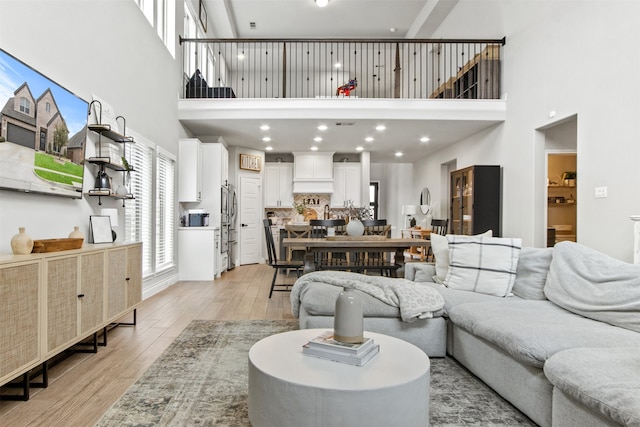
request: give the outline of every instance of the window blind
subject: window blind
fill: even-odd
[[[153,225],[153,149],[136,137],[136,143],[128,145],[127,155],[129,163],[136,170],[131,173],[130,190],[136,199],[126,201],[125,208],[125,242],[143,242],[142,269],[143,278],[153,274],[153,243],[152,239]]]
[[[156,223],[155,268],[156,272],[169,268],[174,267],[174,230],[176,225],[175,202],[176,204],[175,187],[175,160],[171,154],[158,147],[156,158],[156,193],[155,197],[156,201],[156,206],[155,225]]]

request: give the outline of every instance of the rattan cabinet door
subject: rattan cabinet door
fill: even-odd
[[[81,333],[93,332],[103,324],[104,320],[104,267],[105,257],[104,252],[100,252],[81,256],[81,278],[79,300],[81,316]]]
[[[40,262],[36,261],[17,265],[0,266],[0,299],[3,303],[0,312],[0,385],[19,375],[39,362],[40,356],[39,310],[40,290],[39,282],[40,274]]]
[[[78,335],[78,291],[79,255],[69,257],[46,260],[47,308],[47,353],[53,352],[60,347],[67,347]]]
[[[107,320],[112,320],[127,310],[127,264],[128,248],[107,251]]]
[[[127,308],[131,308],[137,304],[142,300],[142,244],[132,246],[127,249]]]

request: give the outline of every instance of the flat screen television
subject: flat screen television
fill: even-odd
[[[0,48],[0,189],[48,194],[76,198],[82,198],[84,167],[84,155],[87,135],[88,103],[71,92],[40,73]]]

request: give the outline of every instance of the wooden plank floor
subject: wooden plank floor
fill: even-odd
[[[30,401],[25,402],[0,401],[0,426],[93,426],[113,403],[135,382],[193,319],[292,319],[288,292],[274,292],[273,298],[267,298],[274,269],[263,264],[236,267],[213,282],[181,282],[143,301],[137,309],[137,326],[120,326],[108,332],[108,346],[99,348],[96,354],[73,354],[49,370],[49,387],[45,389],[32,388]],[[293,273],[288,277],[278,277],[278,283],[285,281],[292,283],[296,278]],[[131,315],[121,320],[131,322]]]

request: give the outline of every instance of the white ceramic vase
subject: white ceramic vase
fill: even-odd
[[[350,219],[347,225],[346,226],[346,231],[349,236],[362,236],[364,233],[364,226],[362,222],[358,219]]]
[[[84,234],[79,230],[79,226],[74,226],[74,230],[70,233],[68,237],[71,238],[80,238],[84,239]]]
[[[343,288],[343,290],[336,299],[334,321],[334,339],[341,342],[350,343],[360,343],[364,341],[363,332],[363,307],[362,302],[356,294],[354,289],[350,288]]]
[[[11,246],[13,254],[19,255],[30,254],[33,248],[34,243],[31,237],[25,233],[25,227],[19,227],[19,233],[13,236],[11,240]]]

